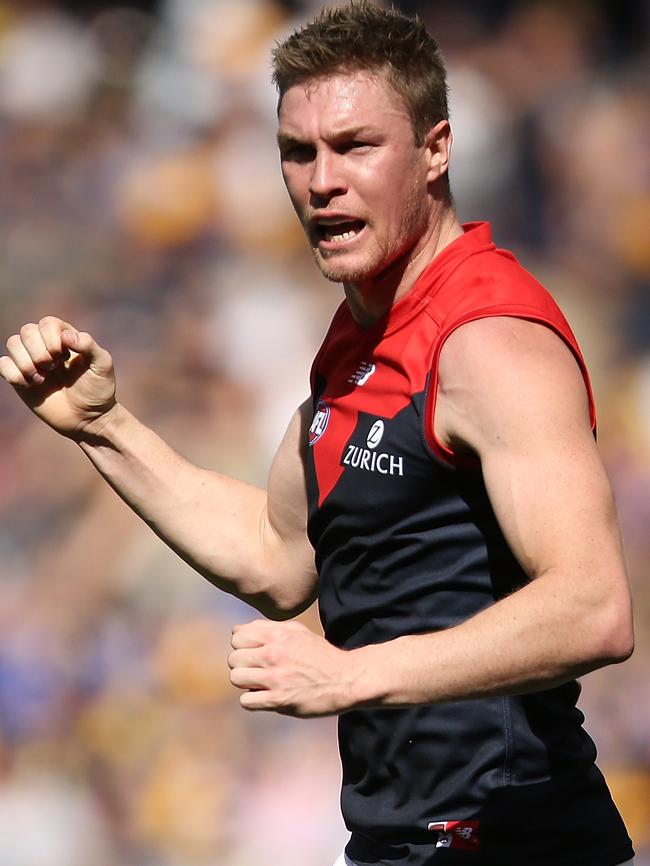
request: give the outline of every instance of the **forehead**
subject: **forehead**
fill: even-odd
[[[382,72],[340,72],[311,79],[288,88],[281,99],[278,114],[280,132],[286,134],[298,133],[311,134],[318,129],[319,133],[336,134],[351,126],[366,126],[381,127],[404,123],[410,126],[411,120],[407,107],[402,97],[396,92]]]

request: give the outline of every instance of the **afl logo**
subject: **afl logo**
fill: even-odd
[[[384,433],[384,422],[381,420],[377,420],[372,426],[367,437],[367,447],[370,449],[375,449],[380,443]]]
[[[324,434],[328,424],[330,416],[330,407],[324,401],[319,400],[316,406],[316,410],[309,431],[309,445],[313,446],[318,439]]]

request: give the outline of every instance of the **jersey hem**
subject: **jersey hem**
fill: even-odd
[[[581,850],[547,853],[536,857],[533,849],[518,849],[509,854],[502,851],[452,851],[445,848],[442,863],[458,866],[522,866],[522,862],[527,866],[621,866],[636,857],[633,845],[629,843],[605,852],[599,851],[585,853]],[[389,843],[400,847],[400,853],[393,858],[381,857],[380,850],[383,844],[362,833],[353,832],[345,848],[345,855],[352,860],[356,866],[397,866],[404,861],[405,849],[415,846],[421,847],[423,843],[405,841]],[[425,846],[431,849],[431,855],[423,855],[433,859],[436,855],[435,842],[431,841]]]

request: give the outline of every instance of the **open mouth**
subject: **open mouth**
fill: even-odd
[[[339,244],[351,241],[362,231],[366,224],[363,220],[343,220],[345,219],[334,220],[324,219],[316,221],[315,226],[316,234],[319,240],[328,243]]]

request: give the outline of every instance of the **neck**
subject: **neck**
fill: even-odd
[[[408,293],[424,270],[443,249],[464,233],[452,208],[443,210],[416,246],[405,255],[400,257],[379,274],[362,282],[344,284],[345,295],[353,317],[357,323],[363,327],[368,327],[380,318],[401,298]]]

